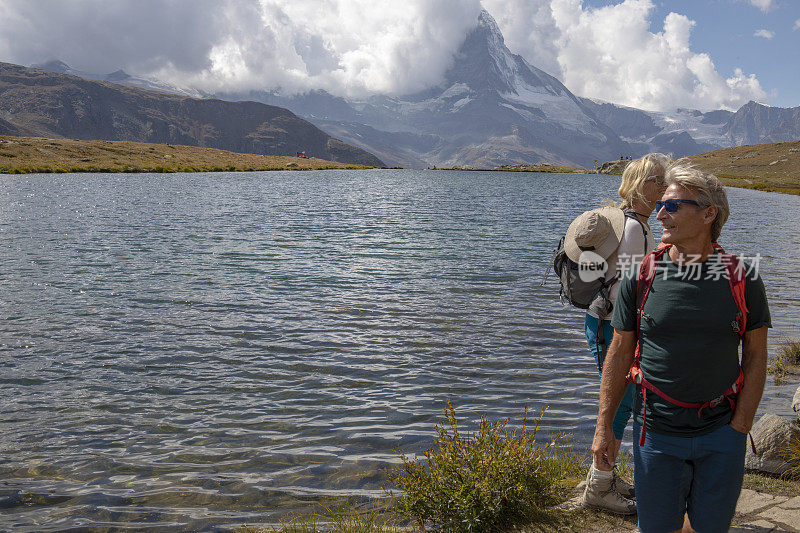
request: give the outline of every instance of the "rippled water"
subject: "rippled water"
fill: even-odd
[[[103,526],[197,530],[268,521],[326,495],[375,494],[385,479],[380,469],[395,460],[394,449],[412,453],[427,448],[448,397],[465,418],[520,416],[525,404],[536,410],[549,404],[544,430],[574,432],[578,441],[588,441],[596,408],[598,378],[582,332],[582,315],[559,304],[554,276],[544,288],[538,285],[559,234],[580,211],[615,195],[618,176],[384,170],[162,175],[38,175],[0,179],[0,528],[34,531]],[[772,352],[777,342],[798,332],[800,309],[799,197],[729,189],[733,214],[720,242],[731,252],[763,255],[761,266],[773,312]],[[794,386],[770,383],[761,408],[786,414]]]

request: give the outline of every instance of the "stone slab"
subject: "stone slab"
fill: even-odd
[[[779,504],[786,502],[789,498],[782,496],[777,496],[765,493],[762,493],[748,489],[742,489],[737,504],[736,513],[742,515],[747,515],[770,507]]]
[[[780,504],[779,505],[780,508],[790,510],[800,510],[800,496],[798,496]]]
[[[789,531],[796,532],[800,532],[800,509],[784,509],[779,506],[775,506],[759,513],[759,517],[790,527]]]

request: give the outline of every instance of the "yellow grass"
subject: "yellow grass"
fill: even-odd
[[[369,167],[310,158],[302,158],[287,156],[270,156],[237,153],[223,150],[187,146],[119,141],[52,139],[29,137],[0,136],[0,173],[12,174],[29,173],[100,172],[193,172],[340,169],[361,169]]]
[[[742,146],[717,150],[692,156],[687,159],[700,169],[714,174],[721,179],[724,185],[793,194],[800,194],[800,141]]]

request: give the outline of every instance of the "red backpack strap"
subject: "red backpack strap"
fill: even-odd
[[[736,255],[726,253],[720,245],[713,243],[715,250],[720,253],[723,263],[726,267],[728,279],[734,301],[737,308],[737,315],[732,324],[734,331],[739,335],[740,339],[744,337],[747,321],[747,316],[748,310],[746,304],[745,296],[746,278],[744,266],[742,262]]]
[[[636,304],[637,316],[635,329],[636,335],[636,343],[634,360],[627,376],[629,382],[642,386],[643,404],[643,422],[640,437],[639,445],[643,447],[646,435],[647,405],[647,382],[640,367],[641,351],[641,321],[644,316],[644,306],[654,280],[658,262],[671,245],[660,243],[656,249],[644,257],[639,267],[636,290]]]
[[[637,340],[640,339],[640,324],[644,314],[644,306],[652,285],[656,272],[658,262],[672,245],[661,243],[655,250],[645,256],[642,261],[639,268],[636,290],[636,308],[637,312],[636,331]],[[638,343],[637,341],[637,361],[638,359]]]

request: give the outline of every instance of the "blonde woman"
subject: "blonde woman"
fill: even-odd
[[[588,345],[595,357],[601,375],[606,353],[613,336],[613,329],[609,323],[619,288],[621,273],[638,263],[644,256],[655,248],[654,238],[647,221],[655,209],[655,202],[660,199],[664,191],[664,176],[670,161],[670,157],[659,153],[652,153],[632,161],[624,170],[618,192],[623,201],[617,206],[625,212],[625,224],[623,234],[618,248],[607,260],[606,280],[610,285],[608,293],[595,299],[585,315],[585,331]],[[634,514],[636,510],[634,487],[618,477],[615,471],[601,471],[593,464],[588,477],[583,503],[588,507],[610,511],[619,514]],[[627,388],[613,421],[613,430],[615,439],[614,460],[618,453],[625,428],[631,416],[634,390],[632,385]]]

